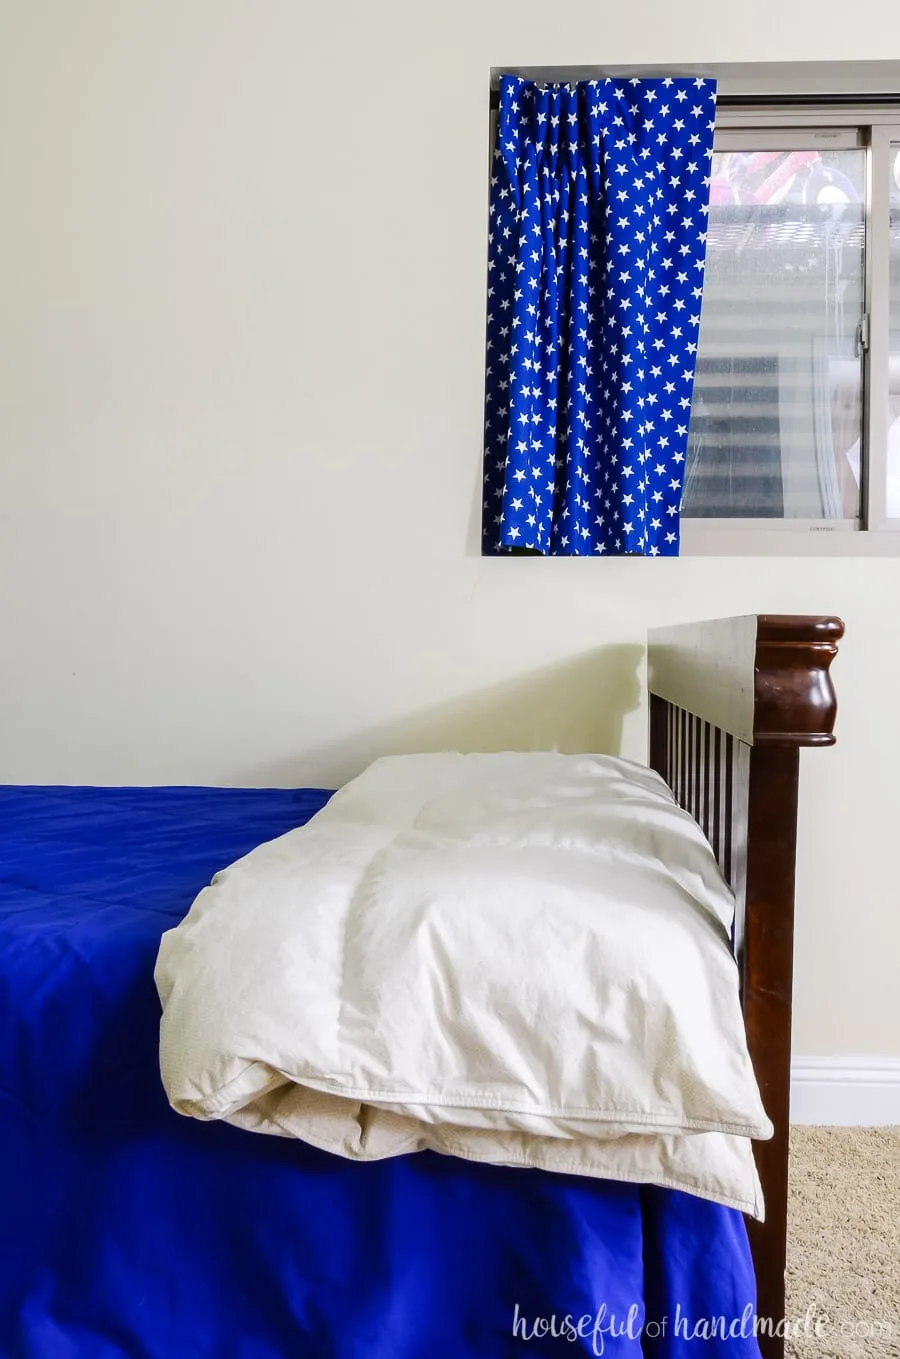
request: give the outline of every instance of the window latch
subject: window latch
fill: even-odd
[[[869,348],[869,313],[864,313],[861,318],[857,330],[857,355],[860,356],[868,352]]]

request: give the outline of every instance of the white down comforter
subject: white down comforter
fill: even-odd
[[[155,976],[162,1002],[161,1071],[169,1100],[183,1114],[297,1138],[349,1158],[372,1159],[428,1148],[466,1158],[677,1187],[762,1216],[762,1203],[749,1138],[771,1136],[749,1061],[728,934],[734,904],[707,843],[658,776],[638,765],[606,757],[551,754],[446,754],[383,758],[339,792],[310,823],[262,846],[215,876],[180,925],[162,938]]]

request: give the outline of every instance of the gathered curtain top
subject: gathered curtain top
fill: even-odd
[[[589,169],[598,170],[607,141],[621,150],[630,145],[634,157],[648,160],[667,142],[669,125],[677,132],[696,122],[696,147],[704,141],[703,133],[711,124],[714,106],[710,102],[710,91],[715,92],[715,82],[704,78],[680,79],[669,77],[648,80],[603,78],[577,82],[544,84],[513,75],[503,75],[500,80],[498,145],[504,157],[511,157],[514,163],[524,155],[537,153],[550,170],[566,164],[574,174],[587,160]]]

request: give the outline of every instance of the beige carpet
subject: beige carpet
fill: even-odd
[[[900,1128],[860,1129],[797,1127],[792,1130],[786,1315],[798,1333],[787,1340],[786,1353],[796,1359],[900,1359]]]

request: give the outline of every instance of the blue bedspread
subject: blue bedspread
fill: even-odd
[[[167,1107],[157,1071],[158,1004],[152,976],[159,936],[179,919],[214,872],[258,844],[308,819],[329,796],[314,790],[0,788],[0,1359],[513,1359],[517,1356],[599,1354],[675,1359],[696,1355],[758,1356],[750,1318],[755,1292],[744,1224],[739,1214],[677,1193],[462,1162],[427,1153],[364,1166],[290,1142],[182,1119]]]

